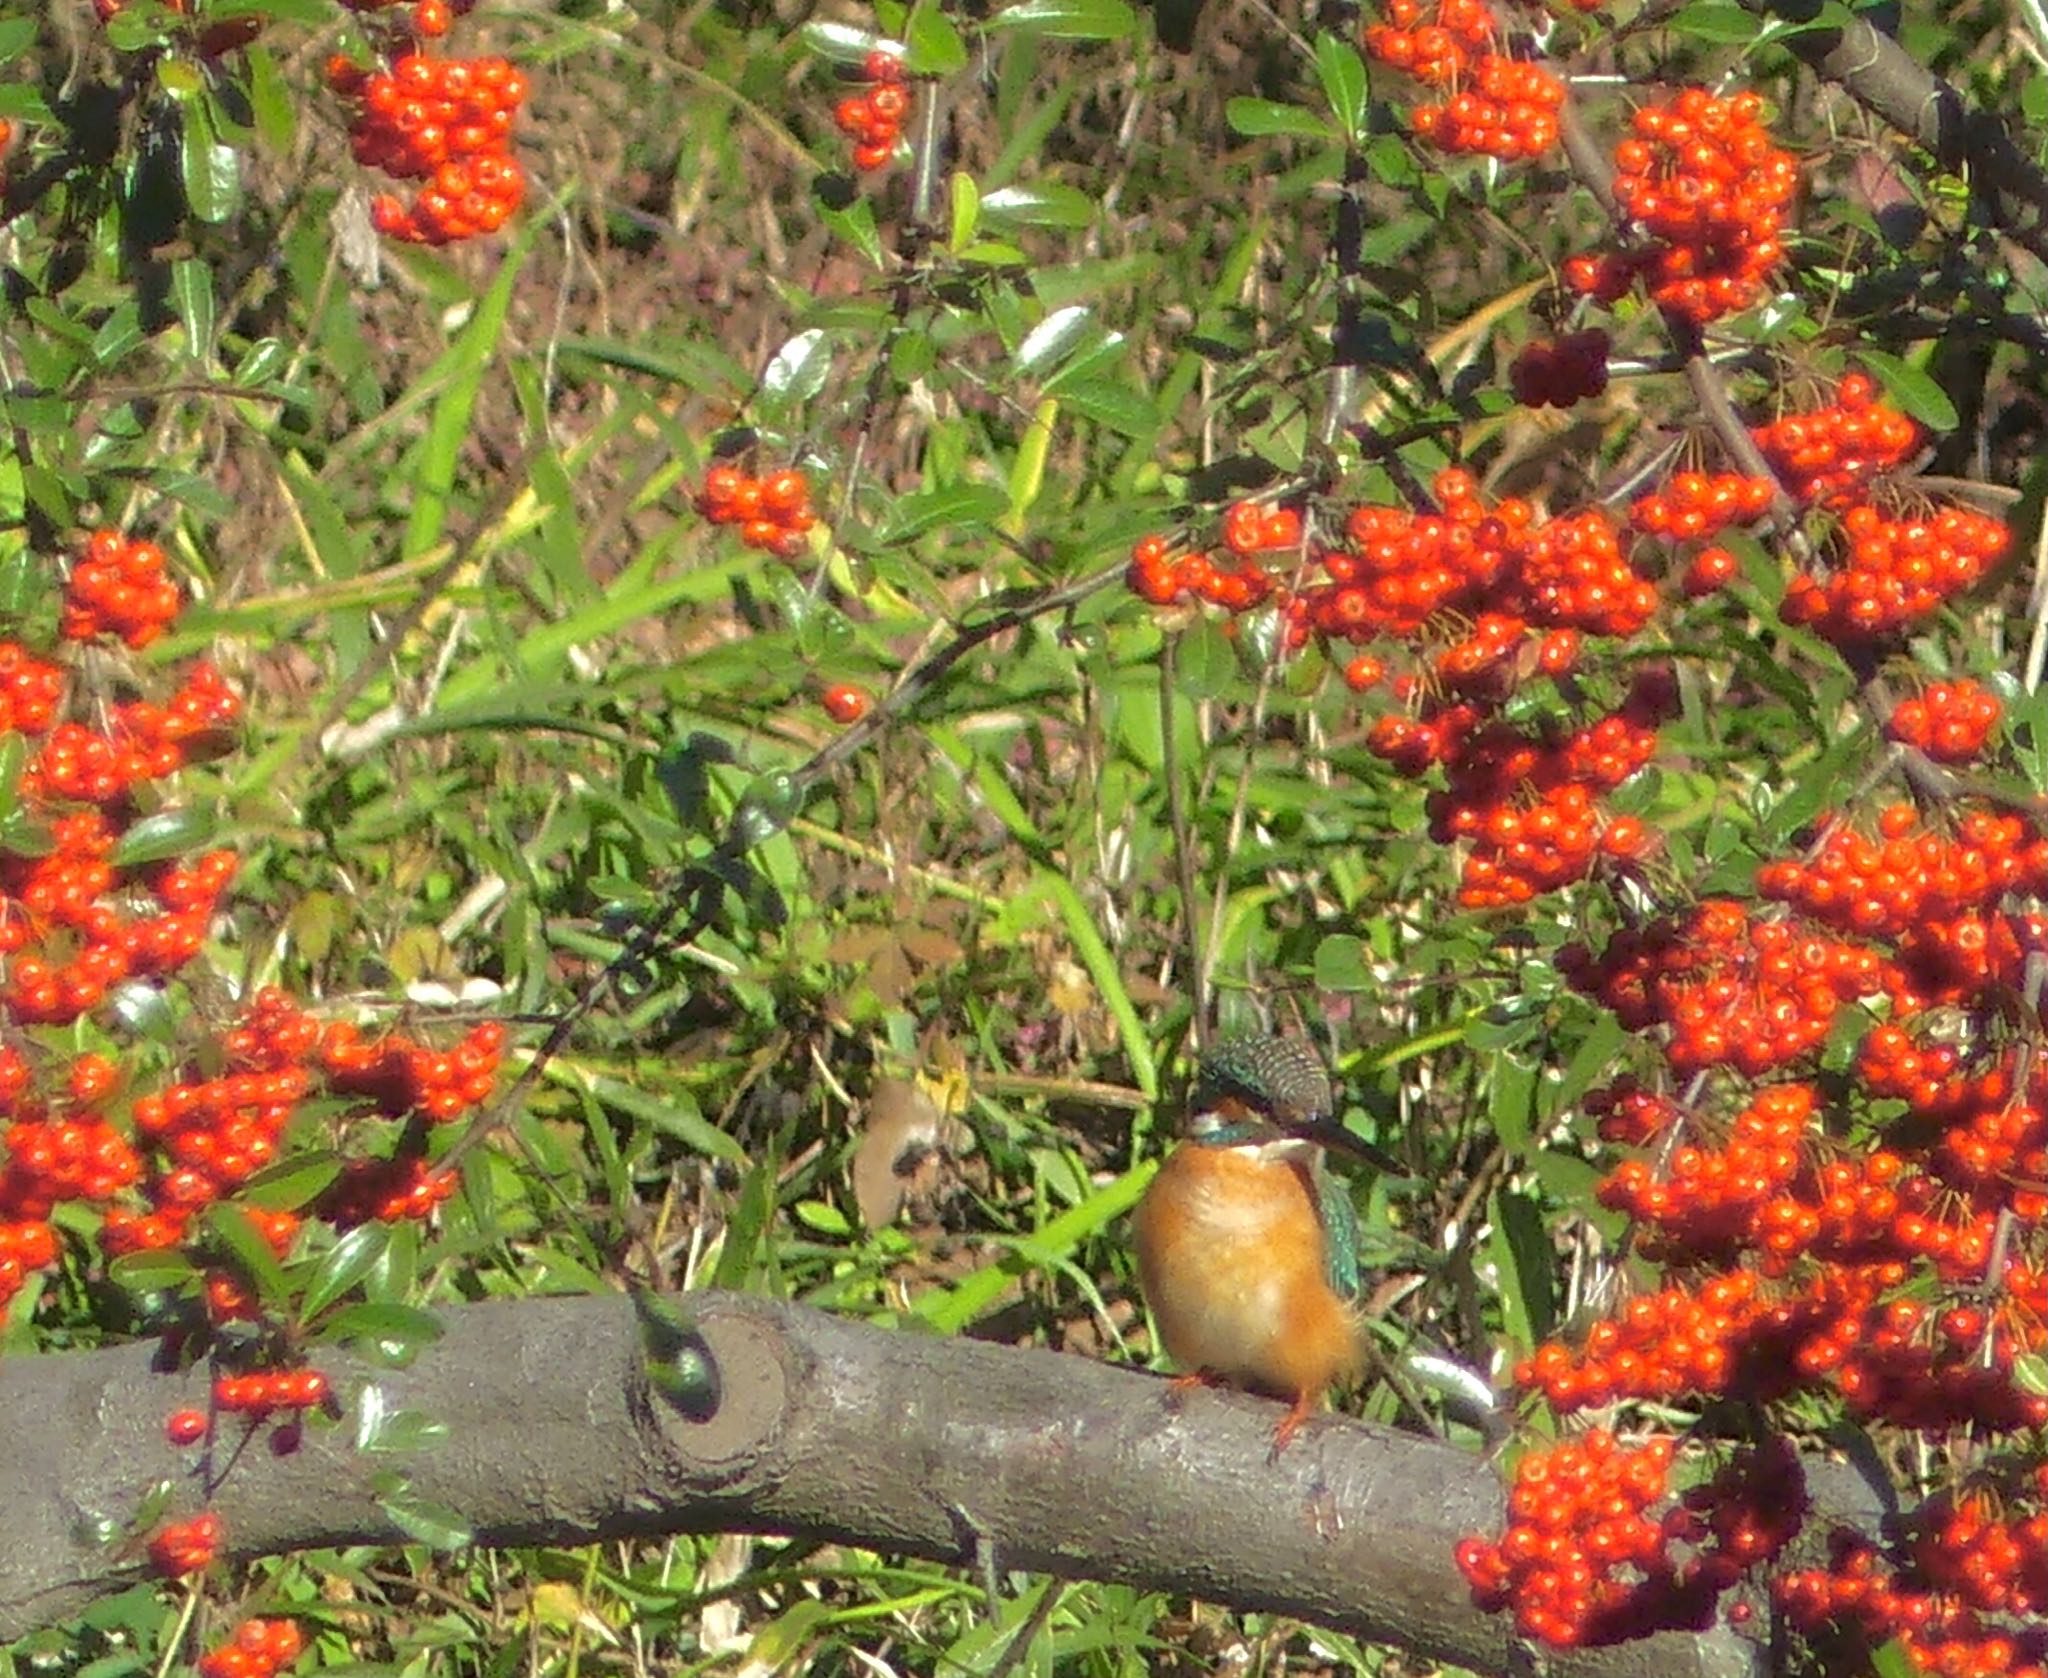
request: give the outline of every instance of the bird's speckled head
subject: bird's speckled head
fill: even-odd
[[[1194,1141],[1233,1146],[1269,1139],[1297,1125],[1311,1125],[1327,1121],[1335,1099],[1331,1082],[1318,1054],[1302,1039],[1251,1035],[1227,1039],[1202,1059],[1189,1099],[1186,1132]]]

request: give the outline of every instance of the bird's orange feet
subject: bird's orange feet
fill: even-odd
[[[1178,1414],[1188,1393],[1199,1388],[1219,1389],[1228,1385],[1223,1378],[1208,1370],[1196,1370],[1171,1377],[1166,1386],[1166,1407],[1169,1413]]]
[[[1298,1396],[1291,1408],[1275,1427],[1269,1462],[1276,1462],[1318,1406],[1318,1394],[1305,1392]]]

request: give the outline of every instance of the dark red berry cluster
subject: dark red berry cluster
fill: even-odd
[[[525,193],[525,178],[510,148],[515,116],[528,91],[524,74],[503,59],[444,59],[407,51],[386,71],[371,72],[342,55],[328,61],[327,79],[334,92],[350,105],[351,145],[357,162],[398,178],[426,182],[410,207],[394,195],[379,195],[371,205],[377,230],[401,241],[439,245],[497,231],[518,207]]]
[[[834,110],[835,127],[852,143],[852,163],[862,172],[883,169],[896,155],[903,127],[914,107],[913,93],[903,74],[902,60],[895,54],[879,48],[866,54],[861,73],[868,86],[866,91],[841,98]]]
[[[1935,761],[1956,764],[1980,758],[2003,713],[1999,697],[1973,680],[1959,679],[1951,682],[1935,681],[1897,704],[1885,726],[1889,738],[1920,750]]]
[[[1537,339],[1518,352],[1509,369],[1510,388],[1517,402],[1524,406],[1568,408],[1583,400],[1600,396],[1608,387],[1611,341],[1608,333],[1598,327],[1566,333],[1554,340]]]
[[[808,483],[803,473],[788,468],[757,479],[723,463],[709,469],[703,489],[692,501],[697,512],[715,524],[739,526],[742,543],[787,560],[806,552],[808,533],[817,521],[810,504]]]
[[[296,1622],[286,1619],[251,1619],[237,1626],[227,1641],[204,1653],[196,1664],[200,1678],[269,1678],[299,1659],[305,1643]]]
[[[1659,307],[1689,322],[1704,324],[1749,307],[1763,298],[1768,278],[1783,261],[1783,230],[1798,184],[1796,163],[1773,143],[1758,121],[1764,102],[1751,92],[1720,99],[1690,87],[1669,104],[1640,106],[1633,116],[1633,133],[1616,146],[1613,191],[1617,205],[1648,237],[1631,248],[1570,259],[1564,279],[1574,290],[1601,301],[1615,301],[1640,278]]]

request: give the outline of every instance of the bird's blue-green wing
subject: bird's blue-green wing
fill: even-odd
[[[1346,1185],[1319,1165],[1312,1175],[1319,1216],[1323,1227],[1326,1253],[1326,1278],[1333,1290],[1349,1301],[1358,1298],[1361,1282],[1359,1257],[1360,1231],[1356,1210]]]

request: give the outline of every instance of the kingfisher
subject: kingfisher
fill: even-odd
[[[1335,1385],[1356,1373],[1362,1363],[1357,1219],[1349,1197],[1324,1166],[1327,1146],[1373,1154],[1333,1120],[1333,1086],[1318,1054],[1301,1039],[1249,1035],[1222,1042],[1200,1063],[1180,1141],[1148,1186],[1133,1217],[1139,1279],[1166,1351],[1186,1372],[1178,1382],[1233,1386],[1292,1402],[1274,1432],[1273,1453],[1282,1451]]]

